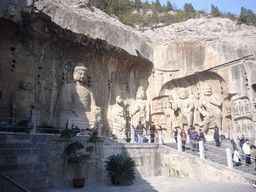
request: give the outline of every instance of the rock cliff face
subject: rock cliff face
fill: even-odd
[[[84,1],[72,0],[46,0],[30,1],[26,0],[17,2],[13,0],[3,2],[0,6],[1,25],[5,30],[1,30],[1,44],[0,49],[2,70],[1,74],[2,88],[2,101],[5,106],[1,109],[3,115],[10,115],[10,96],[18,87],[18,83],[22,76],[27,75],[33,78],[35,83],[34,88],[35,96],[39,98],[42,91],[45,99],[51,101],[42,107],[41,114],[48,117],[52,117],[56,100],[62,84],[71,81],[73,63],[83,61],[91,72],[87,83],[96,94],[96,102],[102,109],[102,118],[107,122],[107,110],[109,106],[114,104],[114,99],[117,95],[121,95],[126,105],[128,115],[130,105],[134,99],[139,86],[143,86],[147,93],[147,99],[151,104],[151,112],[150,119],[155,121],[157,125],[163,125],[170,133],[174,127],[188,126],[187,120],[181,120],[182,110],[175,112],[175,100],[179,99],[179,89],[184,87],[188,94],[189,102],[194,103],[193,116],[194,126],[203,127],[205,123],[209,123],[210,128],[214,127],[217,122],[216,118],[210,118],[209,122],[205,122],[207,118],[200,111],[205,94],[204,85],[209,84],[213,95],[217,95],[222,100],[219,108],[222,113],[221,122],[224,132],[251,130],[255,119],[255,107],[256,85],[255,74],[256,28],[252,26],[238,25],[232,20],[220,18],[205,18],[193,19],[161,28],[140,32],[123,24]],[[46,81],[46,87],[42,88],[42,81]],[[11,77],[19,77],[15,79],[6,78],[5,74]],[[205,108],[208,113],[214,108]],[[26,70],[30,65],[30,71]],[[131,118],[127,115],[127,121]]]

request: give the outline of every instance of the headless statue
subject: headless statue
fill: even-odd
[[[15,92],[12,99],[12,112],[13,118],[17,118],[19,119],[23,117],[30,117],[31,113],[31,110],[34,108],[35,102],[33,94],[30,93],[31,83],[29,78],[25,78],[21,81],[21,85],[20,87],[21,89]]]
[[[112,109],[113,130],[112,133],[119,138],[124,138],[126,137],[125,132],[125,127],[126,123],[124,109],[122,103],[122,98],[119,96],[116,97],[116,102]]]

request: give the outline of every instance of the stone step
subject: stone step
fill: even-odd
[[[226,152],[226,148],[232,148],[232,147],[229,140],[222,142],[220,147],[216,147],[216,145],[214,141],[210,141],[205,143],[205,145],[207,149],[205,152],[206,159],[222,165],[227,166],[227,159]],[[255,167],[254,165],[250,166],[245,166],[245,162],[246,161],[242,160],[243,165],[241,166],[234,166],[235,169],[245,172],[249,174],[256,175]],[[200,156],[199,152],[195,151],[192,151],[192,147],[191,144],[187,143],[185,152],[192,155],[199,157]],[[175,149],[177,149],[177,144],[175,143],[168,143],[166,145]],[[254,161],[251,162],[254,163]]]

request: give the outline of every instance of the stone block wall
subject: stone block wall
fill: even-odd
[[[124,144],[124,150],[123,152],[131,157],[135,160],[136,164],[136,169],[135,167],[136,174],[136,178],[151,177],[156,176],[160,176],[160,161],[158,149],[158,145],[156,144],[142,144],[137,143],[133,144],[127,144]]]
[[[69,140],[60,139],[58,135],[28,134],[18,133],[14,134],[10,133],[0,133],[0,173],[2,173],[24,187],[32,191],[37,191],[44,192],[51,186],[72,184],[72,180],[74,173],[73,165],[67,163],[67,158],[63,153],[66,146],[71,142],[78,140],[82,142],[85,146],[93,146],[94,150],[92,155],[92,159],[86,164],[85,172],[86,183],[110,181],[105,170],[105,163],[106,158],[113,154],[125,153],[134,159],[136,163],[136,179],[140,178],[156,176],[186,177],[195,179],[219,181],[237,183],[251,183],[256,180],[255,176],[249,175],[234,169],[230,169],[224,166],[181,152],[163,145],[153,144],[125,143],[120,143],[104,137],[101,137],[99,142],[93,143],[89,143],[89,136],[77,136]]]
[[[107,157],[108,157],[113,154],[117,154],[122,153],[126,154],[134,159],[136,163],[136,167],[135,170],[136,174],[136,178],[149,177],[155,176],[159,175],[160,172],[159,167],[159,162],[158,145],[156,144],[152,144],[148,145],[137,143],[119,143],[108,138],[104,138],[104,154],[103,161],[105,161]]]
[[[46,191],[49,185],[50,177],[50,165],[49,161],[50,153],[50,145],[51,139],[55,137],[54,135],[40,135],[17,133],[0,133],[0,172],[6,176],[13,180],[22,186],[32,191]]]
[[[86,179],[85,181],[86,183],[110,181],[105,170],[105,161],[110,155],[124,153],[128,155],[134,159],[137,165],[135,170],[136,174],[136,178],[155,176],[159,175],[160,172],[159,167],[159,162],[158,145],[154,144],[149,145],[141,144],[121,143],[117,142],[103,136],[100,141],[96,143],[89,143],[89,136],[78,136],[71,139],[70,141],[59,139],[52,140],[51,145],[50,170],[51,180],[50,184],[54,186],[58,185],[67,184],[71,185],[74,174],[74,169],[73,165],[68,164],[64,154],[63,153],[66,145],[73,141],[78,140],[82,142],[86,146],[93,146],[94,150],[92,154],[92,158],[85,166],[84,175]]]
[[[235,183],[252,183],[256,180],[256,176],[253,176],[242,172],[235,169],[229,169],[228,167],[209,161],[205,159],[201,159],[198,157],[182,152],[176,150],[162,145],[160,145],[159,150],[159,158],[161,162],[161,168],[160,168],[162,176],[179,177],[186,177],[194,179],[205,180],[217,181]]]
[[[54,185],[52,186],[67,184],[72,185],[72,180],[74,176],[74,165],[67,163],[67,158],[63,152],[66,146],[72,142],[79,141],[83,143],[85,147],[92,146],[94,147],[94,151],[92,152],[92,156],[91,160],[86,163],[84,172],[85,182],[86,184],[94,182],[99,182],[104,180],[104,171],[103,164],[104,164],[102,159],[103,155],[103,138],[99,142],[93,143],[89,143],[89,136],[76,136],[70,140],[60,139],[59,138],[52,140],[51,144],[50,165],[50,170],[51,180],[50,185]]]

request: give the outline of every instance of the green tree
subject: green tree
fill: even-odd
[[[246,10],[243,6],[241,9],[240,17],[239,15],[239,20],[243,22],[246,22],[247,12],[247,8]]]
[[[111,0],[110,2],[109,0],[110,9],[111,7],[111,12],[115,14],[118,14],[119,8],[119,0]]]
[[[104,11],[106,11],[108,7],[108,2],[105,0],[94,0],[93,3],[94,6]]]
[[[135,8],[141,8],[142,7],[142,3],[141,0],[135,0]]]
[[[152,0],[152,6],[154,10],[154,11],[158,12],[162,12],[163,10],[162,6],[161,5],[159,0],[156,0],[154,4]]]
[[[189,3],[191,4],[185,3],[183,7],[184,11],[187,12],[191,12],[189,13],[195,12],[195,10],[192,5],[193,4]]]
[[[248,9],[248,10],[243,7],[242,6],[241,11],[239,18],[239,21],[245,22],[249,24],[255,24],[256,22],[256,16],[253,12],[252,10]]]
[[[255,15],[252,10],[248,9],[247,14],[246,22],[253,22],[251,21],[255,20]]]
[[[131,1],[129,0],[119,0],[119,11],[123,11],[131,8]]]
[[[232,20],[236,20],[237,19],[236,15],[229,12],[228,11],[227,16],[228,18]]]
[[[214,17],[218,17],[222,16],[222,14],[219,10],[217,6],[214,6],[212,3],[211,5],[211,15]]]
[[[156,0],[155,5],[156,8],[161,8],[161,5],[159,0]]]
[[[147,0],[146,1],[144,4],[148,7],[152,7],[151,6]]]
[[[167,10],[169,11],[173,10],[173,7],[169,0],[167,2]]]

